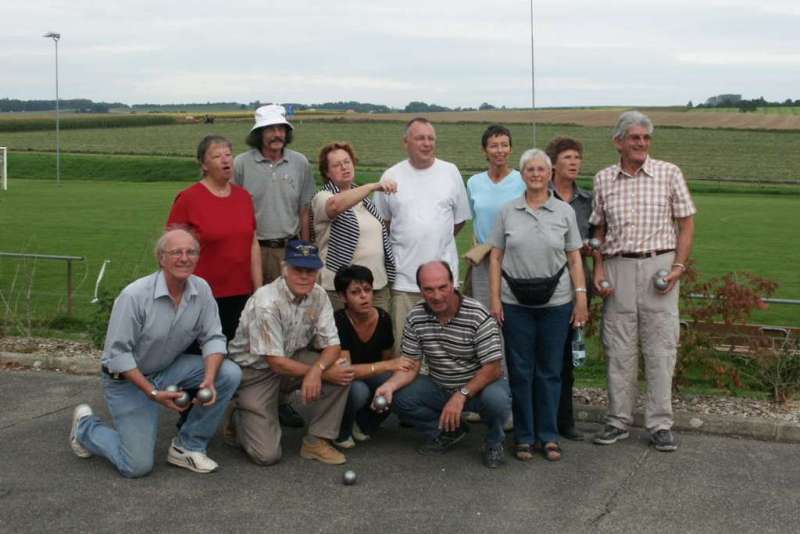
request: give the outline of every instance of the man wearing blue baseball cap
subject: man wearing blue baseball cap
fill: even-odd
[[[252,461],[263,466],[273,464],[281,458],[281,429],[278,418],[279,394],[299,389],[303,401],[309,408],[309,425],[300,452],[302,457],[330,464],[343,464],[346,457],[329,443],[338,436],[340,423],[354,374],[347,361],[341,358],[340,343],[331,305],[325,290],[315,282],[322,265],[316,245],[304,240],[290,240],[286,246],[281,277],[257,290],[245,305],[235,337],[229,344],[229,357],[242,367],[242,380],[227,427],[235,427],[235,439]]]

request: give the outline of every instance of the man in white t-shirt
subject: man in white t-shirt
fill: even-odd
[[[419,265],[434,260],[445,260],[450,266],[453,273],[458,273],[458,254],[455,241],[455,236],[471,216],[468,200],[462,176],[455,165],[436,158],[436,134],[433,126],[426,118],[414,118],[406,124],[404,143],[409,158],[398,163],[386,170],[380,180],[391,179],[397,183],[397,192],[391,195],[376,192],[374,201],[379,213],[389,225],[390,237],[396,264],[396,276],[392,289],[392,312],[396,343],[401,339],[406,317],[411,307],[421,299],[415,277]]]

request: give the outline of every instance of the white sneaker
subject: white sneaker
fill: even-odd
[[[176,445],[174,438],[170,446],[167,459],[168,463],[180,467],[199,473],[210,473],[218,469],[218,464],[207,456],[204,452],[190,451]]]
[[[69,443],[71,448],[75,455],[81,458],[90,458],[92,455],[85,447],[81,445],[77,438],[77,428],[80,421],[94,414],[90,406],[86,404],[80,404],[75,407],[73,412],[71,428],[69,436]]]
[[[361,442],[367,441],[371,439],[369,435],[365,434],[360,428],[357,423],[353,423],[352,436],[356,441]]]
[[[477,423],[481,422],[480,414],[476,412],[464,411],[462,414],[462,418],[469,423]]]
[[[355,448],[356,444],[352,436],[340,441],[334,440],[333,442],[336,447],[344,449],[348,449]]]

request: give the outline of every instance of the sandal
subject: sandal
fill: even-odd
[[[545,444],[542,452],[546,460],[553,462],[560,461],[561,459],[561,449],[558,443],[553,442],[549,442]]]
[[[528,444],[515,444],[515,456],[518,460],[523,461],[528,461],[532,459],[533,455],[531,451],[531,446]]]

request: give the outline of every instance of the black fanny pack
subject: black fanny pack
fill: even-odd
[[[567,266],[566,262],[559,271],[551,277],[531,278],[527,279],[515,278],[510,277],[505,271],[502,271],[502,276],[507,283],[512,293],[519,303],[523,305],[534,306],[544,305],[550,300],[560,280],[562,274]]]

